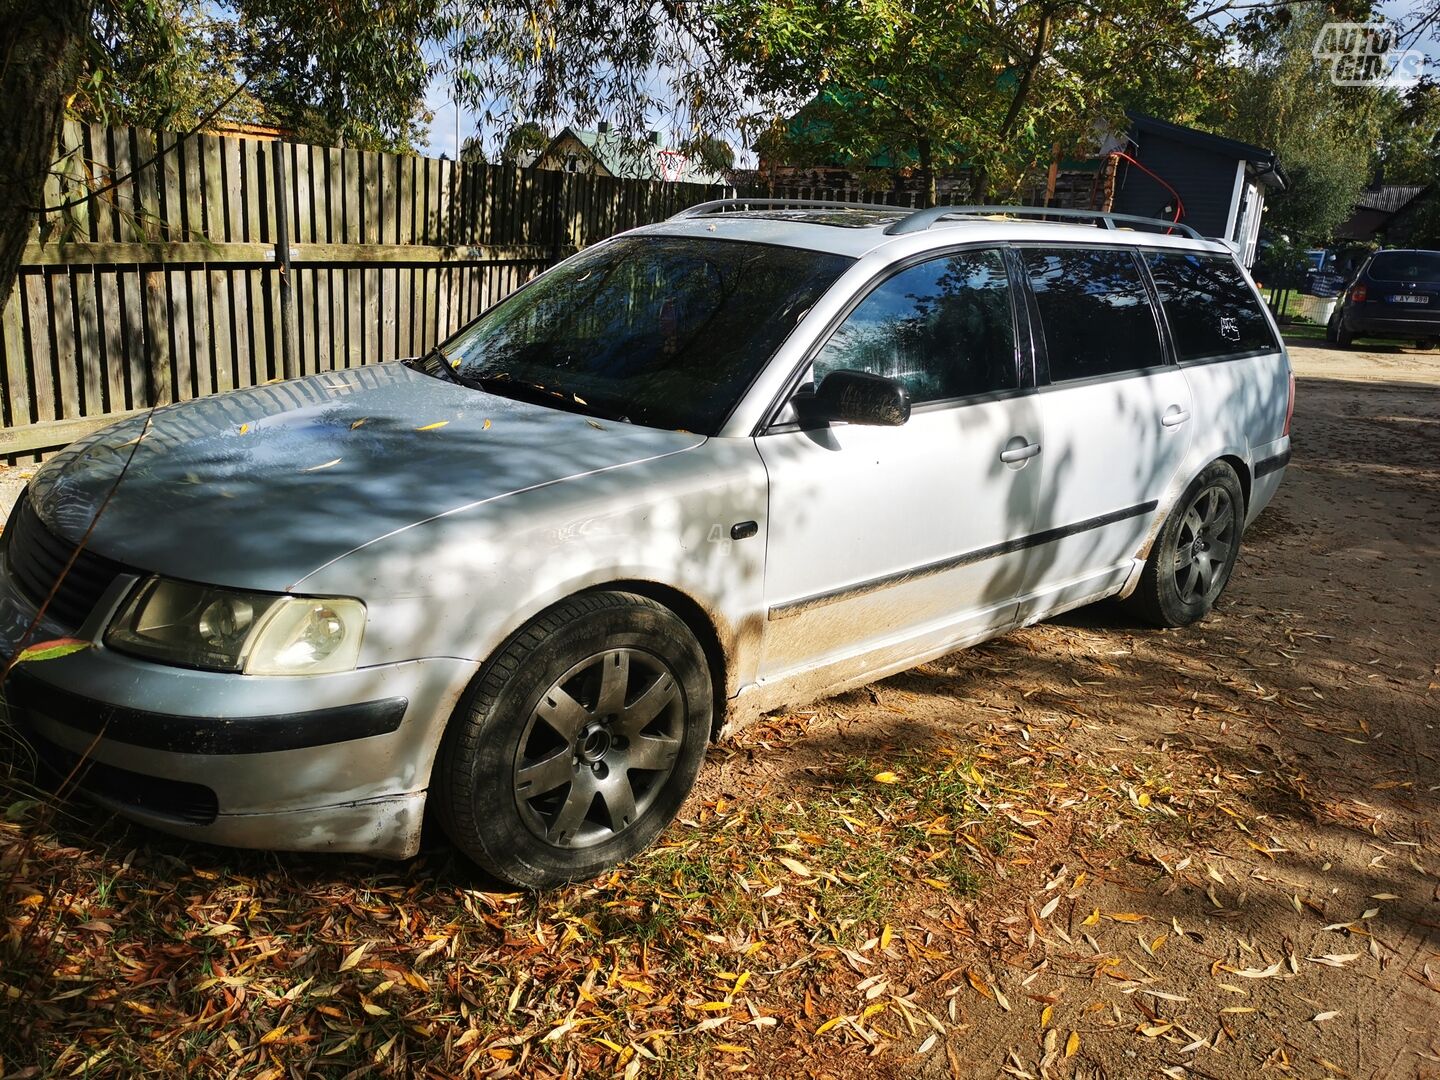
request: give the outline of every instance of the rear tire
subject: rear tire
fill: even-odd
[[[1205,618],[1228,583],[1239,551],[1244,515],[1243,491],[1234,470],[1226,463],[1217,461],[1208,466],[1187,488],[1160,529],[1136,589],[1129,600],[1131,608],[1146,621],[1161,627],[1181,627]]]
[[[539,616],[503,646],[462,699],[448,727],[435,768],[434,796],[441,824],[455,845],[476,863],[512,886],[543,888],[593,877],[645,849],[678,812],[698,773],[708,745],[713,709],[711,677],[704,655],[692,632],[675,613],[648,598],[623,592],[597,592],[572,597]]]
[[[1355,339],[1355,333],[1346,330],[1342,321],[1336,326],[1336,332],[1335,343],[1343,348],[1347,348],[1351,347]]]

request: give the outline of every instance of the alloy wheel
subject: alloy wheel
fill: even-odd
[[[619,648],[597,653],[573,666],[538,698],[521,739],[512,775],[513,794],[527,828],[546,843],[565,849],[585,848],[608,841],[634,824],[646,813],[675,767],[685,728],[685,698],[672,671],[659,657],[639,649]]]
[[[1230,492],[1223,485],[1211,484],[1197,494],[1183,515],[1174,550],[1173,570],[1177,592],[1182,602],[1188,605],[1211,602],[1223,588],[1236,538],[1236,513]]]

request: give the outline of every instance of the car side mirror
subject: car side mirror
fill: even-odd
[[[899,381],[863,371],[841,369],[826,375],[804,408],[805,419],[817,421],[841,421],[858,425],[881,426],[900,426],[908,421],[911,408],[908,390]]]

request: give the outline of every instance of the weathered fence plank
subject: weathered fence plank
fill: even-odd
[[[276,215],[287,216],[301,371],[310,373],[418,355],[554,262],[585,245],[731,191],[696,185],[672,185],[239,138],[66,123],[46,197],[47,206],[81,200],[47,216],[24,254],[19,282],[0,318],[0,461],[54,449],[96,427],[150,406],[267,382],[281,375]],[[284,154],[285,191],[275,191],[276,154]]]

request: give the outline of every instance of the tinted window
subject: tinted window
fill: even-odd
[[[1069,249],[1061,250],[1027,250],[1021,251],[1042,324],[1051,381],[1058,382],[1157,366],[1164,362],[1152,305],[1137,264],[1130,251]]]
[[[874,289],[843,322],[814,361],[815,382],[837,369],[861,370],[900,380],[907,386],[913,404],[1016,388],[1018,384],[1010,291],[1003,258],[997,250],[961,253],[925,262],[896,274]]]
[[[1259,301],[1233,260],[1222,256],[1177,253],[1150,253],[1147,261],[1164,309],[1179,359],[1183,361],[1277,348],[1271,329]]]
[[[792,248],[703,238],[633,237],[599,245],[547,273],[488,312],[443,345],[445,357],[460,380],[499,393],[527,397],[646,425],[714,434],[756,375],[820,294],[854,261],[845,257]]]
[[[1440,283],[1440,253],[1408,251],[1378,252],[1373,258],[1368,269],[1368,275],[1373,279],[1422,283]]]

